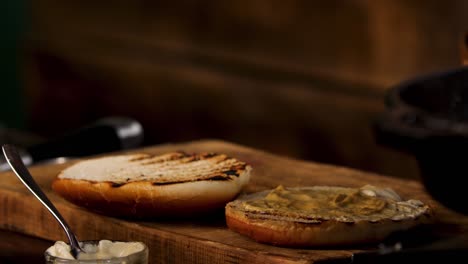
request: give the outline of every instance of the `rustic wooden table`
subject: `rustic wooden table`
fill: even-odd
[[[342,248],[309,248],[293,249],[276,247],[257,243],[226,228],[223,212],[218,212],[195,219],[173,220],[150,219],[143,221],[134,221],[102,216],[71,204],[55,194],[50,187],[51,182],[61,169],[69,164],[36,166],[31,168],[32,175],[62,213],[81,240],[99,239],[136,240],[145,242],[150,250],[150,263],[310,263],[342,259],[350,261],[353,254],[371,252],[377,249],[379,245],[371,245]],[[405,246],[426,243],[446,237],[466,237],[468,233],[468,217],[459,215],[442,207],[427,194],[419,182],[405,180],[339,167],[309,162],[294,160],[226,142],[214,140],[203,140],[194,142],[163,145],[139,149],[135,151],[158,154],[170,151],[181,150],[192,152],[204,151],[225,153],[250,163],[254,169],[251,180],[245,191],[252,192],[275,187],[280,184],[287,186],[326,185],[335,185],[357,187],[367,184],[390,187],[406,198],[419,199],[432,206],[436,213],[435,223],[422,229],[400,234],[395,238]],[[9,230],[45,240],[32,239],[4,231],[0,235],[2,254],[11,251],[10,255],[21,256],[42,256],[43,250],[55,240],[66,240],[63,232],[53,218],[27,190],[11,172],[0,173],[0,229]],[[14,245],[6,241],[11,238],[12,243],[18,243],[25,249],[30,244],[35,246],[29,251],[16,250]]]
[[[19,232],[9,231],[4,229],[0,229],[0,264],[9,264],[32,263],[43,263],[44,261],[43,253],[53,242],[43,239],[26,235]]]

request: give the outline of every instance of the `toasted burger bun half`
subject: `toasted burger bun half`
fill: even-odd
[[[236,198],[244,186],[249,182],[251,167],[245,163],[223,154],[208,153],[196,154],[188,154],[181,152],[176,152],[157,156],[145,154],[137,154],[110,156],[81,161],[63,170],[52,183],[52,189],[66,199],[82,207],[108,215],[115,216],[136,218],[159,217],[188,216],[205,212],[224,207],[226,203]]]
[[[432,214],[431,209],[418,200],[403,201],[393,190],[367,186],[360,188],[348,188],[329,186],[286,188],[280,186],[274,190],[256,193],[245,196],[227,204],[225,212],[228,227],[234,231],[247,236],[259,242],[288,247],[311,247],[351,245],[376,242],[381,241],[393,232],[406,230],[419,224],[429,222]]]

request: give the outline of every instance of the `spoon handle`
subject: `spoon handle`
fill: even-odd
[[[17,150],[14,146],[5,144],[2,148],[6,160],[15,174],[21,181],[31,192],[49,211],[55,218],[64,229],[69,240],[71,245],[72,249],[76,248],[80,248],[78,241],[74,234],[72,233],[70,228],[59,212],[41,189],[35,181],[24,164]]]

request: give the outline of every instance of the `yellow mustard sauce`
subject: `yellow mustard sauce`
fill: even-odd
[[[324,220],[329,219],[336,219],[347,222],[349,221],[364,220],[377,221],[382,218],[397,216],[401,206],[408,206],[403,202],[400,203],[399,196],[379,195],[371,189],[349,188],[307,188],[287,189],[282,186],[278,186],[277,188],[268,193],[265,197],[257,199],[245,201],[244,205],[247,210],[256,211],[272,212],[283,216],[296,217],[306,217],[319,218]]]

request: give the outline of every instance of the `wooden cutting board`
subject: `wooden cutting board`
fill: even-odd
[[[349,248],[293,249],[283,248],[260,244],[227,229],[222,211],[196,219],[186,220],[157,220],[133,221],[108,217],[96,214],[67,202],[53,192],[50,187],[52,181],[59,171],[71,163],[37,166],[31,168],[32,175],[54,203],[81,240],[103,239],[130,240],[144,241],[150,249],[150,263],[312,263],[322,260],[331,260],[337,258],[351,258],[352,254],[376,249],[378,245],[357,246]],[[247,193],[275,187],[280,184],[287,186],[326,185],[335,185],[357,187],[367,184],[391,187],[405,198],[419,199],[433,206],[437,213],[437,222],[429,228],[434,234],[447,233],[462,235],[468,234],[468,219],[447,210],[431,199],[419,182],[398,179],[340,167],[295,160],[277,156],[253,149],[218,140],[205,140],[188,143],[169,144],[145,148],[136,151],[155,154],[178,150],[189,152],[223,152],[250,163],[254,169],[251,180],[247,188]],[[62,230],[53,218],[11,172],[0,173],[0,228],[16,231],[53,241],[66,239]]]

